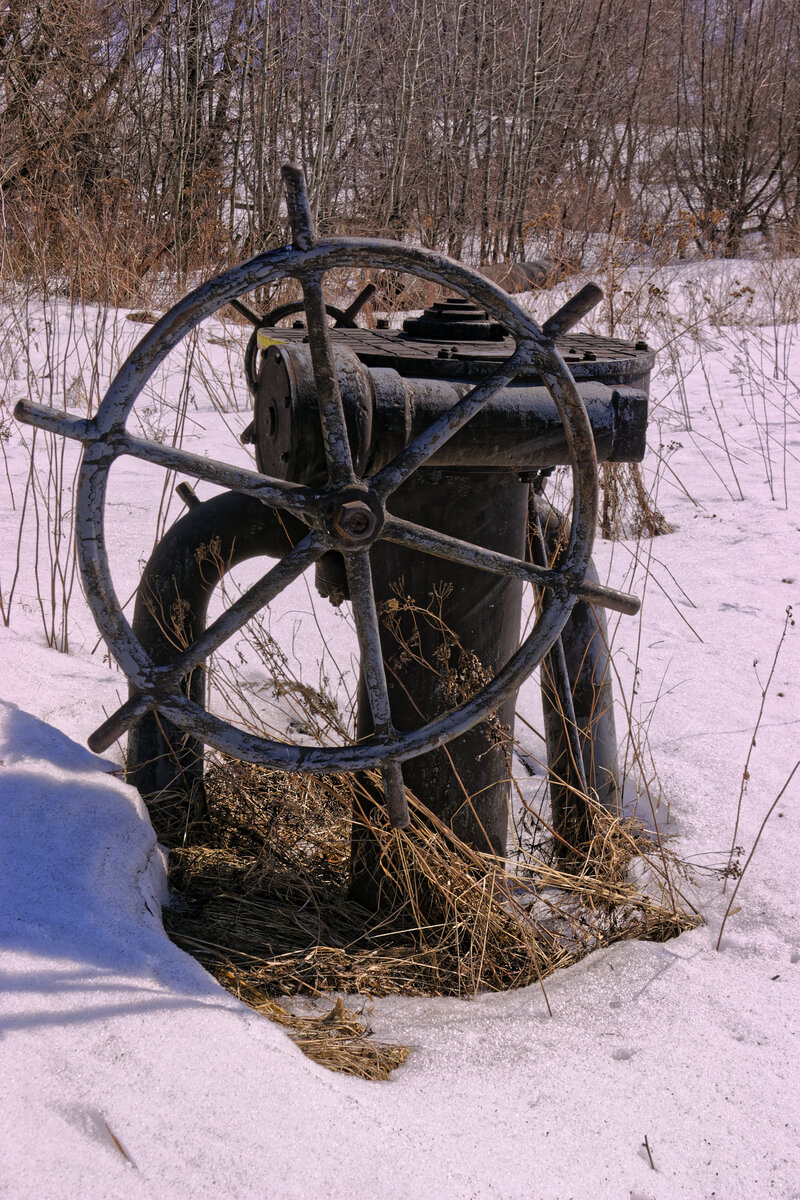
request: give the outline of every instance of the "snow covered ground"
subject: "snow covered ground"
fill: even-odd
[[[800,1198],[798,772],[765,826],[718,950],[719,925],[728,902],[719,872],[728,860],[745,763],[766,687],[736,838],[742,864],[800,754],[800,678],[797,629],[786,624],[788,605],[800,612],[800,324],[778,323],[777,297],[749,263],[650,280],[645,317],[659,355],[647,473],[674,533],[647,543],[597,545],[600,574],[645,596],[641,621],[622,618],[613,632],[620,695],[644,730],[663,786],[662,828],[697,871],[694,897],[707,923],[666,944],[622,943],[546,980],[549,1010],[539,987],[463,1000],[384,999],[370,1006],[375,1035],[413,1047],[407,1063],[385,1084],[334,1075],[304,1057],[278,1027],[236,1002],[163,934],[164,864],[139,796],[119,780],[118,757],[97,758],[84,741],[124,693],[120,675],[107,663],[71,574],[68,491],[75,460],[71,446],[49,455],[37,434],[36,476],[30,474],[31,431],[3,424],[4,483],[0,484],[0,582],[7,627],[0,628],[0,819],[3,850],[0,1195],[11,1198],[264,1197],[623,1200]],[[55,304],[2,312],[2,418],[23,395],[85,412],[143,327]],[[232,332],[210,325],[139,402],[141,428],[166,437],[175,414],[184,422],[184,445],[214,454],[248,460],[235,438],[247,418]],[[163,476],[128,460],[114,468],[110,509],[118,595],[127,601],[156,532]],[[302,582],[273,616],[273,630],[291,642],[306,680],[314,682],[320,650],[297,631],[309,595]],[[348,636],[340,622],[326,635],[348,683]],[[535,689],[528,685],[519,706],[537,724]],[[45,633],[60,641],[69,627],[69,654],[47,647]]]

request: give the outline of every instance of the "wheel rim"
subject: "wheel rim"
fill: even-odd
[[[193,732],[209,745],[235,757],[286,770],[330,772],[382,767],[390,760],[400,762],[444,744],[485,718],[511,691],[515,691],[555,641],[577,598],[565,583],[581,579],[589,561],[596,520],[596,469],[591,428],[567,367],[536,324],[503,291],[474,272],[438,254],[373,239],[327,239],[306,250],[282,250],[263,255],[218,276],[183,299],[153,327],[135,349],[111,385],[93,423],[96,437],[87,447],[80,471],[78,502],[78,556],[89,604],[112,654],[141,695],[126,707],[126,724],[154,706],[180,728]],[[550,391],[564,423],[572,464],[575,501],[568,543],[555,567],[565,582],[551,584],[534,627],[517,652],[484,689],[460,707],[410,733],[378,732],[369,742],[358,746],[324,747],[293,746],[244,732],[197,706],[178,691],[178,668],[155,668],[122,613],[110,576],[102,524],[109,466],[123,450],[125,422],[142,387],[171,350],[202,321],[238,295],[290,275],[305,282],[333,269],[366,266],[399,271],[438,283],[477,300],[512,333],[517,343],[514,355],[495,375],[480,405],[524,367],[533,363]],[[290,582],[331,546],[314,528],[299,547],[263,578]],[[397,459],[368,483],[382,482],[387,497],[397,485]],[[188,455],[180,451],[180,471],[209,478],[191,467]],[[269,586],[264,587],[262,605],[269,602]]]

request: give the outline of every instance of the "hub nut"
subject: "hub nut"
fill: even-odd
[[[376,518],[370,507],[362,501],[357,500],[343,502],[334,516],[332,523],[333,531],[348,542],[354,543],[366,541],[372,536],[376,526]]]

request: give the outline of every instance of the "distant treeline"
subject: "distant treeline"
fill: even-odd
[[[521,256],[536,239],[550,254],[578,261],[586,246],[613,235],[658,254],[737,254],[752,231],[795,251],[800,241],[800,4],[793,0],[5,0],[0,13],[0,173],[5,268],[67,276],[89,290],[110,272],[126,287],[151,270],[182,278],[287,240],[280,208],[279,167],[289,157],[306,165],[319,229],[412,238],[475,261]]]

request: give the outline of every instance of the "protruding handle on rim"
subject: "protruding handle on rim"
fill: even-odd
[[[542,332],[550,339],[554,341],[568,331],[599,303],[603,296],[603,291],[599,286],[593,283],[589,283],[580,290],[548,319],[542,327]]]
[[[310,250],[314,243],[314,230],[304,171],[296,164],[288,163],[283,165],[281,170],[294,247],[302,251]]]

